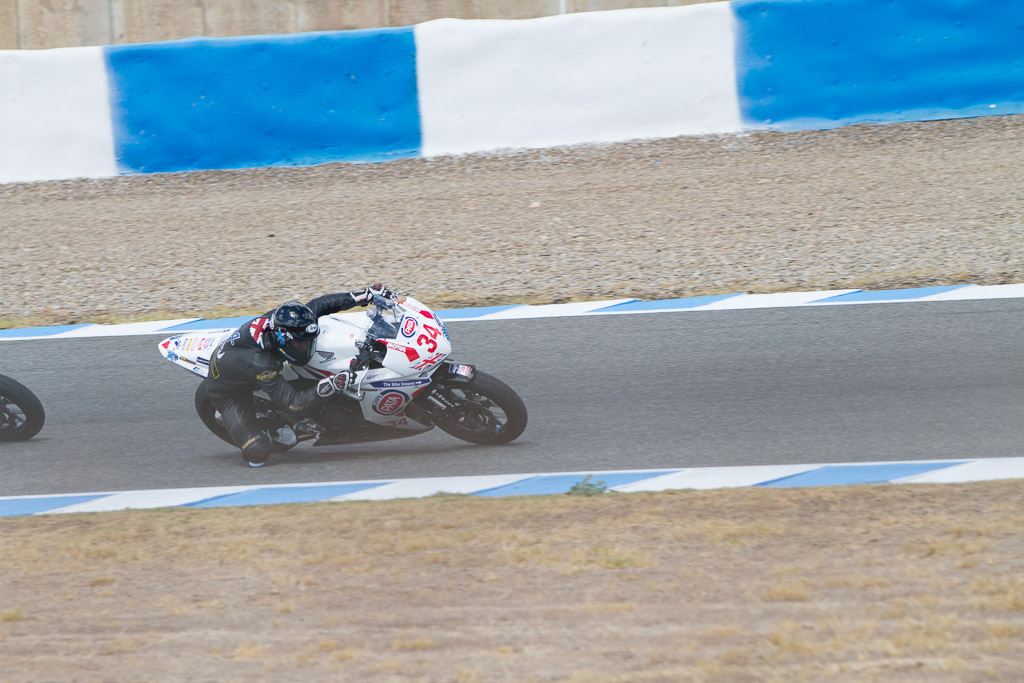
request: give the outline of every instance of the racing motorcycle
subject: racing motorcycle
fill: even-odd
[[[374,293],[371,307],[364,314],[342,313],[322,316],[313,359],[305,366],[285,365],[281,375],[299,391],[314,386],[321,380],[351,369],[356,377],[348,389],[320,402],[306,414],[296,416],[274,406],[264,392],[256,389],[254,397],[259,427],[271,436],[273,452],[285,451],[300,442],[312,440],[314,446],[360,443],[413,436],[437,427],[455,437],[475,444],[505,444],[521,435],[527,424],[527,409],[516,392],[500,380],[467,364],[448,359],[452,346],[447,328],[431,309],[415,299],[398,293],[388,298]],[[236,330],[175,335],[158,343],[163,357],[199,376],[206,377],[212,355]],[[235,445],[201,384],[195,393],[195,408],[204,425],[222,440]]]
[[[42,429],[45,419],[45,413],[42,405],[36,396],[26,387],[12,378],[0,374],[0,441],[17,441],[30,439]]]

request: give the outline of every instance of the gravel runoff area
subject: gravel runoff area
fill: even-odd
[[[0,272],[0,326],[218,315],[261,311],[291,297],[300,299],[381,280],[436,305],[475,305],[517,302],[545,303],[618,297],[661,298],[715,293],[789,291],[853,287],[871,289],[962,283],[993,284],[1024,281],[1022,176],[1024,115],[853,127],[824,131],[751,133],[366,164],[144,175],[0,186],[0,216],[8,239]]]

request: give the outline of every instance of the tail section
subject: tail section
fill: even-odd
[[[172,336],[160,342],[158,347],[162,356],[180,366],[202,377],[207,377],[211,357],[219,345],[231,332],[230,330],[215,333],[205,332]]]

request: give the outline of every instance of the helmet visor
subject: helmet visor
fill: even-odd
[[[314,355],[316,344],[316,338],[298,339],[293,338],[286,341],[283,350],[284,355],[291,363],[299,365],[304,365],[308,363]]]

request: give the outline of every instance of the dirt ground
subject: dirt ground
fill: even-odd
[[[441,495],[427,499],[219,509],[190,509],[0,518],[0,681],[938,681],[1019,681],[1024,652],[1024,481],[945,485],[890,485],[797,489],[749,489],[491,499]]]
[[[291,298],[305,299],[382,280],[436,307],[631,297],[653,299],[704,294],[856,288],[875,289],[960,283],[995,284],[1024,281],[1022,178],[1024,115],[794,132],[692,137],[512,153],[402,160],[389,163],[126,176],[102,180],[0,185],[0,223],[15,240],[0,252],[0,327],[259,313]]]

